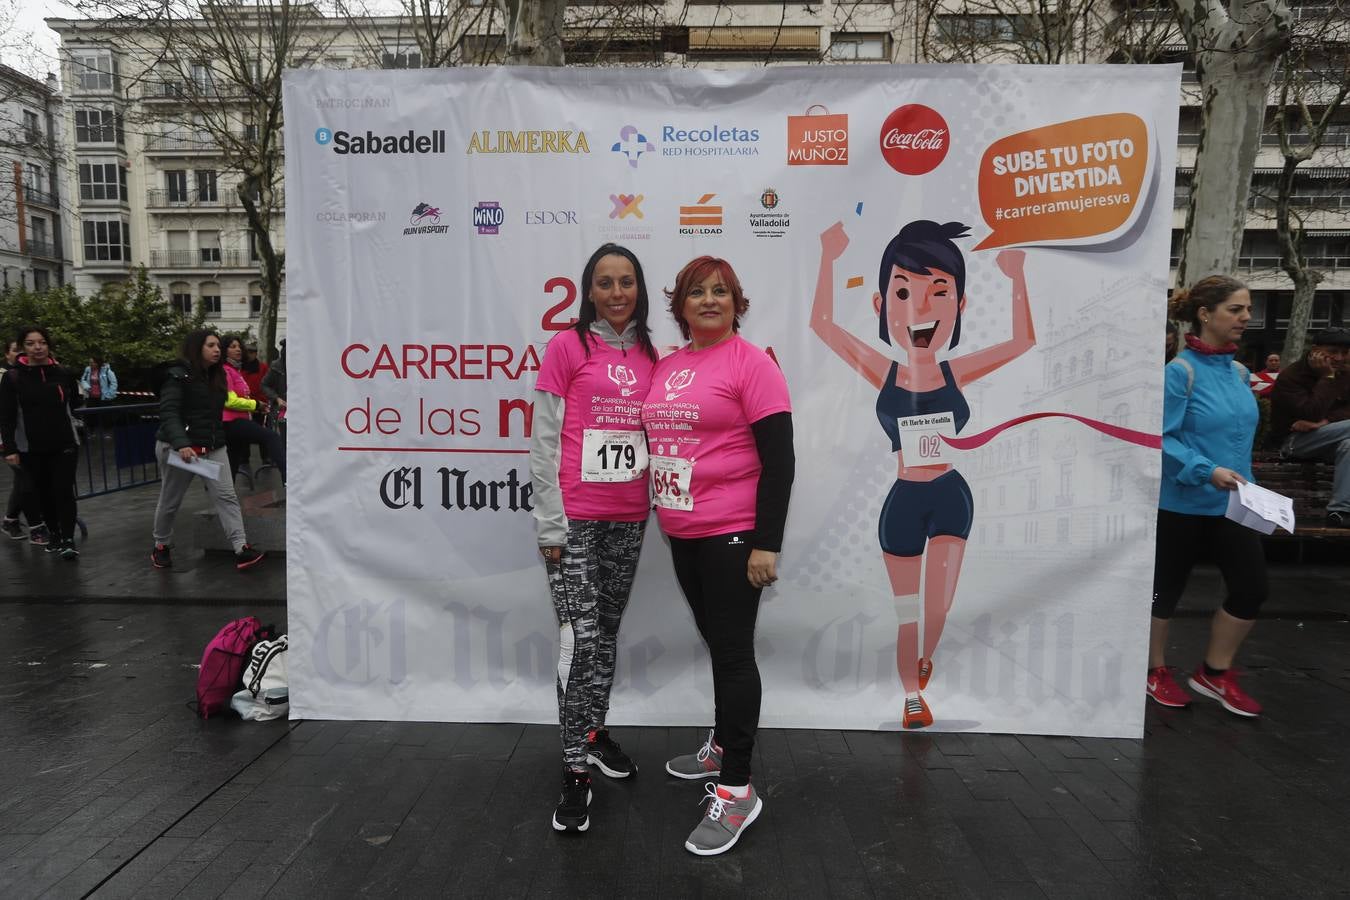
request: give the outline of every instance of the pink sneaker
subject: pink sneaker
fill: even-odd
[[[1206,674],[1203,665],[1189,679],[1189,686],[1202,695],[1216,700],[1229,712],[1246,717],[1255,717],[1260,715],[1262,708],[1260,704],[1244,692],[1237,683],[1236,669],[1230,669],[1218,676],[1210,676]]]
[[[1176,682],[1172,673],[1172,668],[1167,666],[1161,666],[1149,670],[1147,680],[1147,696],[1162,706],[1173,708],[1186,708],[1192,703],[1191,697]]]

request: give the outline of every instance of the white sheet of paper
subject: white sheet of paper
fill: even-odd
[[[1237,490],[1230,492],[1229,501],[1226,517],[1236,522],[1265,534],[1271,534],[1277,526],[1291,534],[1295,532],[1296,522],[1292,499],[1252,483],[1239,484]]]
[[[190,463],[184,462],[176,451],[171,451],[168,456],[168,464],[209,480],[219,480],[223,464],[201,457],[197,457]]]

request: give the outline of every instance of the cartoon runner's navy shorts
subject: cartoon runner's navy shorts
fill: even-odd
[[[967,483],[957,470],[951,470],[929,482],[897,480],[886,498],[879,518],[878,531],[880,546],[888,554],[905,557],[919,556],[923,553],[927,540],[937,536],[949,536],[967,539],[973,523],[973,498]]]

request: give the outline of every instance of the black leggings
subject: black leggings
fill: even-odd
[[[1255,619],[1268,591],[1265,557],[1259,534],[1222,516],[1193,515],[1159,510],[1158,517],[1152,617],[1160,619],[1170,619],[1181,597],[1193,566],[1203,552],[1218,565],[1228,593],[1222,608],[1232,617],[1247,620]]]
[[[29,475],[22,467],[10,467],[13,480],[12,487],[5,513],[6,519],[17,519],[21,513],[30,528],[43,524],[38,498]]]
[[[22,465],[32,480],[42,514],[54,543],[73,538],[76,522],[76,499],[75,482],[77,463],[77,450],[72,448],[65,451],[52,453],[21,453]]]
[[[256,443],[265,451],[263,457],[278,467],[284,483],[286,479],[286,455],[285,444],[281,435],[249,419],[225,420],[224,427],[227,443],[227,453],[230,461],[232,475],[237,475],[240,467],[249,459],[249,446]]]
[[[709,648],[713,672],[715,707],[715,740],[723,749],[720,783],[738,787],[750,783],[751,757],[760,714],[761,682],[754,654],[754,634],[761,589],[751,586],[746,574],[751,547],[749,531],[694,539],[670,538],[674,571],[692,611],[700,633]]]

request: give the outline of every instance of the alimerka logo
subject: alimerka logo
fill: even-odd
[[[880,149],[887,163],[898,172],[909,175],[921,175],[932,171],[945,159],[950,147],[949,131],[946,121],[935,109],[919,104],[910,104],[893,110],[883,123],[880,135]]]

